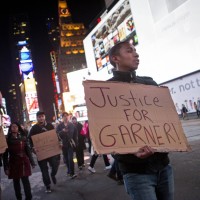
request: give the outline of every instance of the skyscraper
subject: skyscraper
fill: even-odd
[[[83,41],[87,31],[85,28],[83,23],[73,23],[71,18],[71,14],[65,0],[59,0],[58,3],[59,22],[60,36],[60,43],[58,57],[58,61],[59,77],[61,85],[61,92],[68,92],[69,90],[68,85],[67,78],[66,74],[70,72],[85,68],[86,68],[86,61],[84,52]]]
[[[32,58],[30,39],[30,29],[28,17],[26,14],[17,14],[19,15],[12,16],[10,20],[10,29],[11,27],[10,33],[11,33],[10,37],[12,57],[12,74],[13,79],[9,90],[11,99],[10,98],[11,106],[10,104],[11,112],[11,117],[12,121],[18,121],[22,123],[29,120],[34,121],[36,120],[35,115],[39,109],[37,93],[35,77],[34,76],[34,70]],[[17,105],[11,105],[15,103]]]

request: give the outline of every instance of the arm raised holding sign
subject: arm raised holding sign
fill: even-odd
[[[124,183],[125,183],[128,194],[135,200],[140,200],[142,196],[143,200],[155,199],[159,200],[161,199],[170,200],[174,200],[174,184],[172,167],[169,164],[168,153],[160,153],[156,152],[149,146],[144,145],[136,152],[128,154],[116,154],[115,157],[118,161],[120,169],[123,174]],[[142,77],[136,76],[136,71],[138,67],[139,63],[139,56],[136,51],[135,47],[129,42],[125,41],[126,42],[121,42],[112,47],[109,54],[110,63],[114,66],[113,77],[109,81],[136,83],[148,85],[153,85],[157,86],[157,83],[150,77]]]

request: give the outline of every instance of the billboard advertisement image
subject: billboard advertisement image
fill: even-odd
[[[121,41],[123,41],[127,39],[130,39],[134,45],[138,45],[138,41],[134,22],[132,12],[131,14],[131,9],[130,4],[128,0],[125,0],[107,19],[98,29],[91,37],[93,48],[96,63],[97,71],[98,71],[105,67],[109,67],[109,62],[108,53],[111,47],[113,46],[117,43]]]

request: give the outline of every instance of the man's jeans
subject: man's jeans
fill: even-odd
[[[60,160],[60,155],[56,155],[51,157],[50,157],[46,159],[39,161],[38,160],[38,164],[39,166],[41,171],[44,184],[47,188],[48,185],[49,187],[51,183],[51,180],[49,174],[49,167],[50,165],[51,169],[51,176],[56,176],[59,166]],[[49,165],[48,167],[48,163]]]
[[[143,174],[129,173],[124,175],[123,177],[125,185],[125,189],[132,199],[133,200],[174,200],[174,180],[172,167],[168,164],[165,168],[157,172],[149,174]]]
[[[68,169],[68,172],[67,173],[71,175],[74,175],[74,163],[73,159],[74,155],[74,151],[73,148],[69,147],[66,148],[66,147],[62,149],[64,158]]]

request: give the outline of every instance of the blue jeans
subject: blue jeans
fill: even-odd
[[[74,155],[74,151],[73,148],[69,147],[66,147],[62,149],[65,162],[66,162],[66,165],[68,169],[68,172],[67,173],[71,175],[74,175],[74,163],[73,159]]]
[[[171,165],[167,165],[165,168],[157,172],[149,174],[144,174],[128,173],[123,176],[124,181],[125,185],[125,189],[132,199],[133,200],[174,200],[174,182],[173,171]]]

